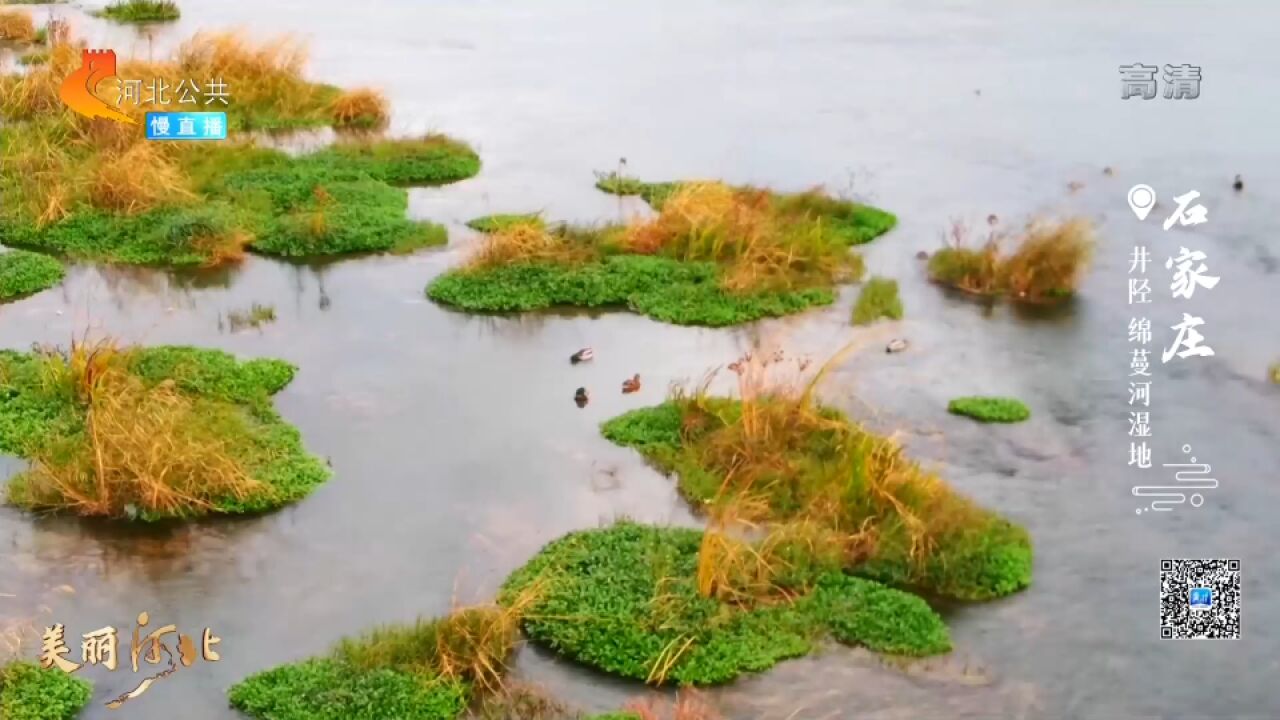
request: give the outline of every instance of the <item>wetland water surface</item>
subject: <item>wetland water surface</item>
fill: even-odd
[[[136,681],[128,672],[90,673],[98,688],[85,717],[228,719],[225,688],[252,672],[322,651],[343,634],[488,597],[499,581],[552,537],[623,514],[653,522],[694,523],[667,481],[597,435],[597,423],[627,409],[659,401],[670,381],[693,380],[760,341],[821,359],[856,337],[847,322],[853,291],[831,308],[735,331],[676,328],[626,314],[477,317],[449,312],[423,299],[423,285],[458,259],[471,236],[460,224],[479,213],[542,210],[551,218],[600,222],[635,208],[591,189],[592,174],[628,157],[630,171],[646,179],[716,177],[792,190],[819,183],[859,193],[900,216],[900,226],[866,249],[869,271],[900,279],[907,318],[827,378],[824,396],[885,430],[902,428],[911,453],[938,466],[954,486],[1027,526],[1037,546],[1033,587],[1006,600],[947,611],[957,653],[905,672],[845,649],[798,661],[713,693],[731,718],[1110,717],[1273,717],[1280,714],[1277,529],[1280,392],[1262,379],[1280,350],[1277,296],[1280,286],[1280,148],[1272,77],[1280,10],[1267,3],[1076,3],[1056,9],[1010,2],[852,3],[680,2],[511,4],[495,2],[247,2],[185,3],[183,20],[148,40],[61,9],[94,46],[144,54],[198,29],[241,25],[260,33],[296,32],[311,39],[313,76],[344,85],[374,84],[390,96],[395,132],[437,129],[474,143],[486,165],[477,179],[409,194],[412,215],[451,224],[451,248],[404,258],[359,259],[315,269],[254,258],[234,272],[194,278],[150,270],[74,267],[62,287],[0,309],[0,347],[64,342],[88,327],[138,342],[198,344],[297,362],[302,372],[275,402],[314,453],[331,459],[335,477],[298,505],[261,518],[137,530],[1,510],[0,613],[65,623],[72,634],[113,623],[124,633],[141,609],[192,634],[209,625],[222,638],[221,661],[174,674],[116,713],[101,704]],[[1156,367],[1152,414],[1158,466],[1190,442],[1222,483],[1198,510],[1136,517],[1127,460],[1126,255],[1136,240],[1149,242],[1158,265],[1184,241],[1205,252],[1222,284],[1192,300],[1216,357]],[[1075,303],[1046,317],[980,307],[929,286],[915,252],[934,249],[951,218],[1020,220],[1036,212],[1076,212],[1098,219],[1101,242],[1094,268]],[[1243,640],[1182,644],[1157,639],[1158,560],[1167,557],[1240,557],[1244,568]],[[1201,64],[1205,89],[1197,101],[1120,101],[1116,66],[1137,62]],[[587,709],[606,710],[637,691],[524,650],[519,671]],[[1143,181],[1166,197],[1197,188],[1211,222],[1189,234],[1136,223],[1125,205],[1126,188]],[[1020,426],[984,427],[944,413],[949,397],[981,393],[1018,395],[1034,414]],[[225,332],[218,317],[256,302],[275,305],[278,320],[259,331]],[[1181,309],[1164,292],[1150,314],[1165,345]],[[909,352],[887,356],[877,348],[892,334],[912,339]],[[587,344],[598,352],[593,364],[570,368],[567,354]],[[637,371],[646,379],[640,394],[620,396],[618,383]],[[579,384],[594,391],[585,410],[571,402]],[[1245,175],[1246,193],[1230,193],[1232,174]]]

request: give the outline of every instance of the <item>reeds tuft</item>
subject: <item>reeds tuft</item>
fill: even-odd
[[[223,353],[192,348],[125,348],[110,339],[74,341],[68,349],[39,348],[28,354],[0,354],[0,386],[8,400],[0,406],[0,449],[29,459],[29,468],[10,479],[7,500],[28,510],[147,520],[267,510],[300,497],[329,475],[321,463],[303,452],[298,437],[272,412],[268,397],[286,384],[294,371],[280,361],[253,361],[241,364]]]
[[[37,40],[37,31],[31,14],[26,11],[0,8],[0,41],[5,41],[19,43],[31,43]]]
[[[931,255],[927,270],[934,281],[969,293],[986,296],[1007,295],[1020,302],[1041,303],[1057,301],[1070,297],[1078,287],[1091,258],[1095,242],[1092,224],[1085,219],[1076,218],[1059,222],[1038,220],[1028,224],[1011,254],[1002,252],[1001,245],[1007,239],[994,233],[978,248],[966,247],[967,230],[960,223],[953,225],[950,244]]]
[[[390,115],[389,104],[384,95],[375,90],[367,88],[359,88],[344,92],[332,101],[331,108],[332,123],[335,128],[357,130],[376,130],[385,128],[389,122]]]
[[[738,377],[738,399],[711,397],[704,386],[691,392],[676,391],[665,406],[627,413],[603,425],[607,438],[638,449],[665,470],[678,473],[682,494],[713,515],[792,534],[789,542],[753,558],[723,539],[709,541],[709,568],[700,571],[701,590],[733,595],[752,588],[769,590],[769,581],[788,571],[801,578],[812,572],[796,572],[797,559],[820,569],[834,563],[886,582],[922,587],[931,592],[961,599],[982,599],[1001,596],[1025,587],[1030,581],[1031,548],[1025,532],[952,491],[942,480],[908,459],[893,438],[874,434],[813,400],[813,390],[828,364],[804,381],[803,370],[789,380],[775,380],[777,370],[792,364],[780,355],[746,355],[729,367]]]

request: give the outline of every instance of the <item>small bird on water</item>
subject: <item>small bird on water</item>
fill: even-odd
[[[899,338],[890,341],[886,347],[886,353],[896,353],[904,351],[908,346],[907,340]]]
[[[571,364],[576,364],[592,360],[594,357],[593,349],[589,348],[584,348],[572,354],[570,358]]]
[[[588,391],[583,387],[579,387],[575,393],[574,400],[578,407],[581,408],[585,407],[589,401]]]
[[[622,384],[622,390],[623,394],[628,394],[636,392],[641,389],[641,383],[640,376],[637,372],[632,378],[624,380]]]
[[[1232,186],[1234,190],[1238,192],[1243,190],[1244,184],[1241,175],[1237,174],[1234,179],[1233,185]]]

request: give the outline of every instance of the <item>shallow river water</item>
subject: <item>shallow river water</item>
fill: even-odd
[[[61,287],[0,309],[0,347],[64,342],[88,328],[138,342],[198,344],[297,362],[302,372],[276,403],[335,477],[298,505],[262,518],[138,530],[0,511],[0,616],[62,622],[75,634],[111,623],[124,630],[141,609],[190,633],[210,625],[222,639],[222,660],[176,673],[118,712],[101,703],[132,686],[133,675],[100,673],[88,717],[233,719],[224,691],[246,674],[322,651],[343,634],[487,598],[505,575],[553,537],[621,515],[657,522],[695,523],[666,480],[598,435],[597,423],[624,410],[660,401],[669,382],[694,380],[759,343],[822,359],[868,332],[872,348],[840,365],[823,385],[823,396],[883,430],[902,429],[907,447],[966,493],[1028,526],[1037,547],[1034,586],[1006,600],[945,611],[958,649],[952,657],[897,670],[864,653],[836,648],[711,693],[729,718],[1280,717],[1280,562],[1273,514],[1280,505],[1280,387],[1264,382],[1265,367],[1280,357],[1280,148],[1274,74],[1280,7],[1267,3],[792,2],[655,0],[640,3],[225,0],[183,3],[183,20],[147,39],[62,8],[82,36],[119,54],[160,52],[194,29],[242,26],[255,33],[295,32],[311,41],[313,76],[342,85],[375,85],[392,98],[395,132],[443,131],[475,144],[485,163],[478,178],[444,188],[411,190],[411,214],[451,224],[451,247],[406,258],[369,258],[310,268],[254,258],[232,273],[195,277],[148,270],[77,266]],[[857,194],[899,214],[900,226],[865,249],[870,271],[900,279],[907,316],[898,326],[854,331],[847,322],[852,289],[833,307],[748,328],[713,330],[672,327],[627,314],[476,317],[446,311],[423,298],[425,283],[458,260],[473,237],[460,223],[480,213],[543,210],[550,218],[601,222],[638,209],[592,189],[592,171],[613,169],[621,156],[644,179],[715,177],[794,190],[817,184]],[[1011,224],[1038,213],[1085,214],[1100,223],[1096,264],[1073,305],[1045,316],[979,306],[928,285],[915,252],[935,249],[953,217],[979,226],[990,212]],[[1157,342],[1167,345],[1183,308],[1202,316],[1215,356],[1156,366],[1152,414],[1157,469],[1190,443],[1222,483],[1199,508],[1138,516],[1128,468],[1126,255],[1137,241],[1152,246]],[[1233,557],[1243,561],[1243,640],[1175,643],[1158,639],[1158,560],[1173,557]],[[606,710],[641,691],[523,650],[517,671],[587,710]],[[1136,62],[1202,65],[1203,91],[1199,100],[1120,100],[1117,65]],[[946,400],[960,394],[1015,394],[1034,410],[1027,424],[985,428],[945,414]],[[1179,302],[1167,293],[1162,262],[1183,243],[1205,251],[1221,285]],[[1209,209],[1209,223],[1191,231],[1159,229],[1171,195],[1195,188]],[[227,332],[219,317],[254,302],[274,305],[280,319],[259,331]],[[1143,181],[1167,199],[1143,225],[1127,211],[1126,189]],[[566,356],[585,344],[596,348],[596,362],[571,369]],[[910,338],[910,351],[888,356],[877,349],[891,336]],[[645,384],[638,395],[618,395],[619,381],[639,371]],[[595,391],[583,411],[571,401],[579,384]],[[1229,189],[1235,172],[1247,180],[1244,194]],[[0,457],[0,476],[20,466]]]

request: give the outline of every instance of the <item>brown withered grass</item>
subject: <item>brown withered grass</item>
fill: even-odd
[[[1034,222],[1028,226],[1017,249],[1003,261],[1001,270],[1005,287],[1012,296],[1021,300],[1040,302],[1068,295],[1078,287],[1091,257],[1096,243],[1092,223],[1082,218],[1076,218],[1061,222]]]
[[[5,41],[23,43],[32,43],[36,38],[36,28],[30,13],[20,10],[0,8],[0,41]]]
[[[10,488],[11,498],[24,507],[71,512],[86,516],[122,517],[143,514],[180,515],[192,508],[212,508],[214,499],[246,497],[265,490],[227,450],[230,443],[247,438],[250,431],[234,409],[182,395],[169,382],[149,387],[127,370],[130,353],[108,340],[91,343],[75,343],[67,354],[49,353],[43,359],[42,382],[50,389],[70,395],[87,408],[83,435],[57,438],[35,451],[30,468]]]
[[[347,129],[374,130],[386,127],[390,118],[388,101],[382,93],[369,88],[358,88],[344,92],[333,100],[330,109],[332,120],[335,127]]]
[[[479,268],[522,262],[545,262],[572,265],[596,261],[610,254],[656,255],[688,262],[711,262],[720,268],[720,285],[730,291],[780,290],[826,285],[859,277],[863,271],[861,258],[831,236],[830,229],[815,217],[780,210],[769,191],[731,187],[719,182],[684,183],[664,202],[657,216],[603,228],[541,227],[541,223],[516,224],[484,236],[468,260],[470,267]]]
[[[817,218],[782,211],[768,191],[749,188],[734,188],[719,182],[683,183],[664,203],[654,219],[632,221],[621,240],[626,251],[641,254],[661,254],[687,261],[711,261],[724,267],[722,283],[729,290],[761,289],[785,289],[815,283],[826,284],[859,276],[862,270],[859,257],[848,252],[845,246],[832,240],[828,230]]]
[[[331,91],[322,86],[308,82],[303,75],[308,55],[305,43],[293,37],[283,36],[259,42],[250,41],[240,32],[199,32],[179,47],[176,58],[176,73],[180,78],[223,79],[237,106],[269,107],[279,117],[309,116],[325,109]]]
[[[934,281],[968,293],[985,296],[1008,295],[1017,301],[1037,303],[1050,302],[1068,297],[1077,289],[1090,262],[1096,241],[1092,224],[1082,217],[1062,221],[1032,220],[1016,239],[993,231],[980,247],[972,247],[967,241],[967,229],[960,223],[953,224],[948,245],[931,256],[928,265],[929,275]],[[1005,252],[1002,247],[1013,246],[1013,252]]]
[[[0,115],[8,119],[28,119],[38,116],[50,116],[69,113],[59,95],[60,86],[66,76],[80,66],[80,49],[68,42],[56,42],[51,45],[48,63],[31,68],[26,74],[0,76]]]
[[[541,591],[542,584],[534,584],[505,606],[491,604],[457,607],[443,618],[423,619],[407,624],[378,627],[357,638],[342,640],[333,652],[337,658],[358,668],[370,670],[392,668],[415,674],[429,680],[444,678],[469,683],[483,696],[498,694],[504,690],[506,672],[519,639],[519,628],[522,619]]]
[[[582,233],[563,228],[549,229],[535,223],[517,223],[482,237],[468,258],[467,265],[473,268],[495,267],[518,262],[547,262],[574,264],[591,261],[600,258],[601,248],[589,233]]]
[[[129,214],[139,213],[164,205],[172,205],[193,201],[196,197],[189,187],[185,173],[154,144],[145,142],[135,144],[122,151],[112,151],[101,154],[91,177],[88,191],[90,202],[97,208]]]
[[[334,89],[307,81],[303,75],[307,54],[304,44],[290,37],[279,37],[258,41],[250,40],[237,31],[197,33],[182,44],[171,59],[155,61],[133,58],[118,58],[117,67],[119,77],[161,79],[168,85],[172,102],[182,81],[200,81],[199,93],[208,93],[207,82],[220,79],[225,83],[230,100],[236,107],[277,118],[322,119],[330,107]],[[0,79],[0,114],[11,120],[71,114],[61,102],[58,91],[63,79],[79,66],[81,44],[72,41],[62,26],[54,26],[50,33],[50,61],[22,75],[9,75]],[[139,103],[125,102],[119,108],[140,121],[147,111],[156,109],[157,103],[141,98]],[[105,85],[98,87],[98,95],[113,106],[115,99]],[[141,124],[131,126],[111,122],[124,128],[135,128],[128,136],[136,140],[142,139]]]
[[[941,479],[908,459],[894,437],[867,432],[838,413],[817,405],[813,396],[817,385],[832,365],[858,346],[852,344],[804,381],[802,369],[789,381],[773,381],[770,370],[789,363],[780,355],[746,355],[729,367],[738,377],[740,402],[732,402],[707,395],[707,383],[692,392],[675,391],[672,399],[681,410],[686,439],[677,467],[700,468],[704,477],[721,478],[719,488],[699,487],[694,496],[704,498],[712,520],[699,557],[698,587],[701,594],[738,602],[786,595],[823,570],[855,566],[864,561],[891,556],[922,572],[946,563],[937,553],[968,553],[981,544],[995,521],[991,514],[951,490]],[[732,529],[743,526],[762,528],[764,540],[749,545],[733,535]]]
[[[247,231],[236,228],[223,230],[211,230],[197,232],[190,238],[191,249],[205,258],[203,267],[209,268],[242,262],[247,256],[249,246],[255,237]]]

